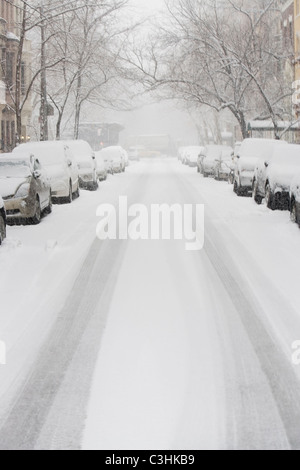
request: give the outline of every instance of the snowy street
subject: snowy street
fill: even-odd
[[[175,159],[161,159],[131,163],[125,174],[111,177],[94,193],[84,192],[72,205],[54,206],[53,214],[44,219],[39,226],[8,227],[8,236],[0,251],[0,340],[7,344],[7,364],[0,366],[0,449],[186,449],[300,449],[300,366],[292,365],[293,343],[300,338],[300,307],[299,284],[300,235],[298,227],[290,221],[288,212],[273,212],[264,206],[257,206],[251,198],[238,198],[227,183],[204,178]],[[101,241],[96,238],[98,204],[117,204],[120,196],[127,196],[130,204],[205,204],[205,248],[198,252],[186,252],[183,241]]]

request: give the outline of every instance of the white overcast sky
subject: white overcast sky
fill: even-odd
[[[130,0],[130,4],[136,8],[138,12],[140,12],[141,16],[145,16],[144,15],[156,13],[164,7],[164,0]]]
[[[195,127],[189,116],[179,108],[176,103],[168,102],[161,102],[156,104],[147,105],[137,110],[129,112],[113,112],[106,111],[105,120],[118,122],[124,126],[125,130],[121,135],[121,139],[126,140],[127,135],[150,134],[169,134],[173,136],[174,140],[180,140],[185,143],[197,144],[197,136]],[[130,0],[130,15],[136,15],[137,18],[154,17],[164,8],[165,4],[164,0]],[[147,23],[143,27],[147,29]]]

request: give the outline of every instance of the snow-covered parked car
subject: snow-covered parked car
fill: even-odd
[[[181,163],[183,160],[183,159],[186,149],[186,147],[180,147],[178,150],[178,159]]]
[[[290,194],[290,208],[291,220],[295,223],[296,223],[300,226],[300,170],[299,173],[295,176],[294,177],[291,183]]]
[[[263,157],[268,151],[270,143],[275,143],[274,139],[249,138],[244,140],[238,153],[234,173],[234,192],[239,196],[246,196],[250,193],[252,193],[254,172],[259,158]]]
[[[23,153],[19,155],[7,154],[1,155],[0,162],[0,193],[4,201],[8,221],[26,221],[36,225],[40,223],[43,212],[51,213],[52,209],[51,188],[49,180],[38,159],[32,155]]]
[[[189,166],[192,167],[197,167],[198,158],[204,148],[203,146],[193,146],[186,148],[184,155],[184,163]]]
[[[79,182],[80,188],[92,191],[98,190],[98,178],[97,174],[95,154],[88,142],[81,140],[76,140],[74,141],[65,141],[65,143],[70,149],[77,163],[79,176]]]
[[[0,197],[0,245],[1,245],[6,237],[6,212],[4,204],[4,202],[1,196]]]
[[[290,144],[285,146],[276,146],[273,151],[272,157],[270,163],[267,168],[265,198],[267,206],[272,210],[281,209],[281,210],[286,209],[287,210],[290,206],[290,196],[292,185],[294,178],[300,171],[300,146]],[[294,186],[294,192],[295,190],[295,184]]]
[[[229,184],[233,184],[234,182],[234,172],[238,154],[242,144],[242,142],[238,141],[237,141],[234,146],[233,152],[232,163],[232,168],[229,174],[228,180]]]
[[[103,151],[97,151],[99,152],[95,152],[96,163],[97,167],[97,174],[99,181],[105,181],[107,178],[107,176],[110,171],[110,164],[105,158]]]
[[[129,155],[127,151],[121,147],[122,152],[124,157],[125,165],[127,167],[128,167],[130,162],[129,161]]]
[[[45,169],[50,180],[52,200],[55,202],[62,202],[71,203],[73,199],[73,196],[78,197],[79,195],[79,176],[77,163],[69,147],[64,143],[60,141],[49,141],[45,142],[39,142],[22,144],[14,149],[13,154],[19,155],[25,152],[26,154],[30,153],[36,156],[43,167]]]
[[[121,147],[116,146],[112,146],[106,148],[101,151],[105,162],[109,167],[112,174],[119,173],[121,173],[125,171],[125,162],[124,155],[122,151]]]
[[[204,149],[200,156],[198,163],[198,172],[202,173],[205,178],[211,176],[215,177],[215,169],[218,161],[222,160],[222,155],[231,155],[233,151],[231,147],[220,145],[207,145]]]
[[[220,156],[216,161],[215,166],[215,179],[219,181],[224,180],[224,181],[228,181],[231,172],[232,172],[234,164],[233,161],[233,157],[234,153],[232,148],[228,146],[223,149]]]
[[[128,149],[128,156],[130,161],[138,161],[144,156],[146,148],[142,146],[133,146]]]
[[[264,146],[264,153],[258,158],[254,173],[252,186],[252,192],[253,198],[257,204],[261,204],[266,195],[267,184],[269,171],[269,167],[271,163],[275,148],[279,146],[282,152],[284,151],[282,146],[286,146],[290,145],[287,142],[274,140]]]

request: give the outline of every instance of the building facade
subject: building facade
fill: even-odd
[[[27,128],[30,122],[32,110],[31,101],[31,97],[27,100],[22,113],[22,132],[20,137],[17,135],[16,128],[15,95],[16,91],[16,72],[22,9],[22,2],[18,0],[0,0],[0,45],[1,49],[0,56],[1,63],[0,72],[0,144],[1,152],[11,152],[19,141],[27,141]],[[21,100],[25,96],[30,78],[31,48],[31,43],[26,39],[24,44],[21,68]]]

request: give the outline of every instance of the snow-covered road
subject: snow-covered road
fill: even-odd
[[[300,366],[292,365],[292,343],[300,338],[300,307],[299,280],[300,232],[290,221],[287,213],[274,213],[248,199],[235,197],[229,185],[201,178],[194,170],[182,166],[175,159],[140,162],[129,167],[128,173],[110,179],[95,193],[84,193],[72,206],[56,207],[53,214],[38,227],[9,227],[8,239],[0,251],[0,291],[1,295],[0,340],[7,342],[7,366],[0,366],[0,449],[279,449],[300,448]],[[186,252],[181,241],[100,241],[95,238],[97,221],[96,210],[99,203],[117,203],[119,195],[127,195],[130,203],[205,204],[205,248],[199,252]]]

